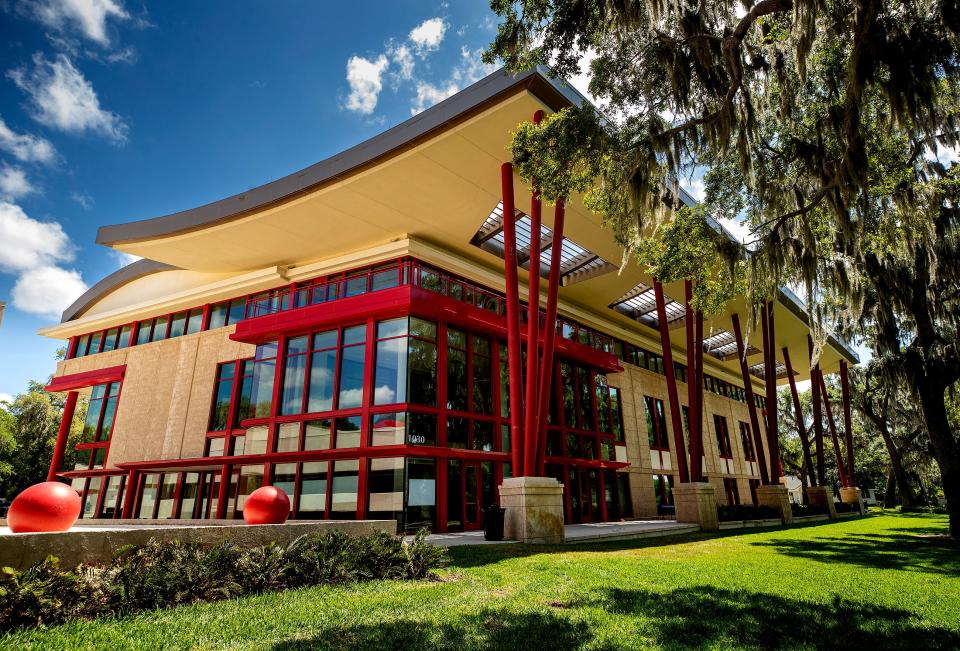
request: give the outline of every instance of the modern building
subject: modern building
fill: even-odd
[[[65,421],[69,423],[79,392],[90,394],[81,440],[60,439],[50,474],[71,481],[83,497],[84,518],[238,518],[247,495],[264,483],[280,486],[292,496],[293,519],[396,517],[405,530],[426,526],[439,531],[477,528],[501,481],[514,473],[510,421],[501,168],[516,124],[585,100],[565,84],[533,70],[516,76],[498,72],[360,145],[284,178],[220,201],[166,216],[101,227],[97,243],[144,258],[99,281],[41,334],[69,342],[48,390],[68,392]],[[563,237],[556,250],[548,217],[532,249],[528,192],[517,177],[514,214],[520,266],[526,270],[537,251],[545,296],[553,249],[560,252],[557,331],[544,471],[564,483],[565,517],[571,523],[668,513],[681,465],[676,421],[689,430],[689,413],[674,421],[670,391],[687,405],[687,319],[683,283],[666,284],[658,307],[653,280],[633,262],[620,271],[623,252],[597,218],[576,197],[568,202]],[[745,301],[732,301],[724,314],[706,318],[703,339],[703,464],[721,503],[749,503],[776,454],[764,432],[765,350],[775,350],[777,382],[787,383],[788,351],[795,380],[808,379],[808,328],[803,307],[784,291],[773,306],[775,340],[767,347],[759,328],[748,328]],[[825,373],[856,357],[843,343],[832,339],[819,357]],[[748,361],[741,367],[732,317],[740,314]],[[676,382],[667,382],[662,335],[668,337]]]

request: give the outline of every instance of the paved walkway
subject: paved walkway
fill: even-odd
[[[699,531],[699,525],[666,520],[632,520],[628,521],[565,525],[566,544],[672,536]],[[429,535],[426,540],[434,544],[444,546],[507,544],[515,541],[486,541],[482,531],[471,531],[454,533],[439,533]]]

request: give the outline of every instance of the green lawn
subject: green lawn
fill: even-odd
[[[939,537],[947,528],[943,516],[890,515],[755,533],[694,537],[641,544],[622,543],[558,548],[526,548],[512,545],[453,549],[453,562],[439,582],[379,582],[351,587],[308,589],[149,613],[125,619],[78,623],[2,639],[3,648],[67,648],[336,649],[449,648],[459,650],[496,648],[554,649],[675,648],[814,648],[913,649],[960,648],[960,547]]]

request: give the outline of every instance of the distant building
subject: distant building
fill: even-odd
[[[513,474],[510,430],[500,169],[513,128],[539,110],[554,111],[584,100],[562,83],[534,70],[514,77],[499,71],[402,124],[314,166],[230,198],[176,214],[100,228],[98,243],[144,258],[99,281],[42,334],[69,341],[67,359],[59,363],[49,390],[90,393],[78,463],[51,469],[82,492],[85,517],[240,518],[246,496],[263,484],[279,485],[292,496],[294,519],[394,517],[408,530],[425,525],[440,531],[477,528],[502,479]],[[561,254],[556,353],[544,472],[563,482],[568,522],[603,521],[670,511],[673,485],[680,479],[675,435],[653,281],[635,264],[618,273],[623,252],[599,220],[576,199],[568,206]],[[743,299],[704,323],[703,434],[706,480],[715,485],[719,503],[750,502],[772,454],[763,428],[764,346],[759,328],[748,334],[749,404],[730,315],[747,316]],[[783,292],[775,303],[776,377],[787,382],[782,350],[789,349],[797,379],[807,379],[807,323],[797,299]],[[688,402],[684,285],[665,285],[663,308],[681,402]],[[522,268],[529,267],[529,195],[517,179],[516,227]],[[550,267],[552,209],[547,208],[536,251],[545,278]],[[831,340],[820,360],[826,372],[855,357],[842,343]]]

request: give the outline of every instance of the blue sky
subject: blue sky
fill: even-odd
[[[232,1],[143,3],[119,0],[0,0],[0,241],[0,299],[8,304],[0,329],[0,399],[24,390],[29,379],[45,379],[54,369],[54,351],[61,343],[36,336],[36,329],[58,321],[58,313],[86,288],[125,263],[124,257],[93,243],[99,225],[161,215],[206,203],[261,184],[321,160],[398,123],[485,75],[479,54],[493,37],[496,23],[485,2],[384,2]]]

